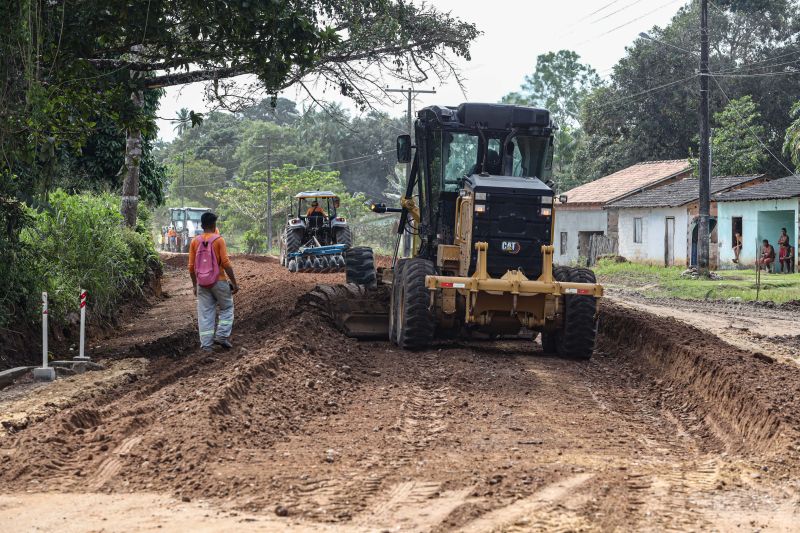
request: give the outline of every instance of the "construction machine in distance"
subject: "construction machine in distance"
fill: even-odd
[[[280,263],[292,272],[339,272],[345,270],[344,252],[352,245],[352,233],[346,219],[338,213],[339,197],[331,191],[305,191],[296,194],[298,212],[290,214],[281,236],[280,251]]]
[[[203,214],[212,210],[211,209],[202,207],[178,207],[169,209],[170,219],[170,223],[174,228],[177,233],[176,245],[176,249],[169,251],[184,253],[188,253],[191,241],[194,237],[203,233],[200,222]]]
[[[548,185],[552,170],[554,125],[547,110],[513,105],[465,103],[455,107],[430,106],[419,111],[414,126],[416,145],[412,147],[410,135],[397,137],[398,162],[413,165],[400,208],[373,204],[373,212],[400,212],[395,255],[391,268],[375,270],[371,249],[356,247],[346,253],[348,285],[318,288],[305,300],[326,312],[345,333],[357,337],[387,337],[403,349],[420,349],[429,345],[437,335],[456,337],[472,330],[493,335],[515,335],[526,331],[541,332],[543,351],[571,358],[590,359],[595,344],[597,299],[604,294],[591,269],[553,266],[554,191]],[[401,235],[413,234],[412,257],[397,258]]]

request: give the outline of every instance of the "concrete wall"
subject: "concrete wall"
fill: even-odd
[[[732,231],[732,217],[742,217],[742,229],[743,247],[740,256],[740,264],[751,267],[760,253],[759,248],[762,239],[768,239],[776,249],[776,256],[778,253],[777,240],[780,234],[780,228],[785,227],[797,254],[798,222],[798,199],[794,199],[724,202],[718,202],[718,241],[720,260],[720,268],[733,268]]]
[[[629,260],[660,265],[664,265],[665,253],[665,226],[667,217],[674,217],[675,221],[674,244],[674,265],[686,265],[690,251],[688,229],[689,218],[686,207],[679,208],[655,208],[619,209],[619,254]],[[634,243],[634,218],[642,218],[642,243]]]
[[[557,264],[569,264],[577,261],[579,257],[578,246],[579,241],[578,233],[582,231],[594,231],[607,232],[607,213],[600,208],[583,210],[571,209],[559,209],[556,203],[555,208],[555,227],[553,241],[555,249],[553,261]],[[567,245],[565,254],[561,254],[561,232],[567,232]]]

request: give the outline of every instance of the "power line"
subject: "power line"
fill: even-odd
[[[636,4],[641,3],[642,0],[634,0],[634,1],[624,6],[617,10],[605,15],[602,17],[591,22],[596,23],[606,19],[631,7]]]
[[[737,109],[731,108],[737,116],[742,124],[744,124],[750,134],[767,152],[767,153],[791,175],[796,174],[790,169],[776,156],[773,153],[752,130],[743,117],[739,114]],[[729,105],[731,100],[720,84],[713,74],[710,76],[722,93]]]
[[[769,77],[791,75],[796,75],[800,74],[800,69],[796,70],[779,72],[762,73],[740,74],[735,74],[715,73],[713,74],[719,77],[737,78],[758,77]]]
[[[733,72],[741,70],[745,68],[753,67],[758,68],[771,68],[793,63],[800,61],[800,57],[787,62],[775,64],[758,66],[757,65],[786,57],[795,54],[800,54],[800,50],[795,50],[790,52],[789,52],[772,57],[750,63],[746,63],[741,65],[720,70],[719,72],[722,73]]]
[[[669,0],[669,1],[645,13],[603,33],[599,34],[577,44],[576,46],[582,45],[609,34],[640,20],[666,7],[679,1],[685,1],[683,0]]]
[[[694,74],[686,78],[670,82],[630,95],[608,102],[603,103],[598,107],[604,107],[617,104],[621,102],[635,98],[664,88],[686,82],[693,79],[697,77],[697,74]]]

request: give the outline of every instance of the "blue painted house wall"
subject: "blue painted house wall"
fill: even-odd
[[[777,242],[781,228],[785,227],[797,255],[798,223],[798,198],[788,199],[732,201],[718,201],[718,239],[720,268],[734,268],[732,243],[733,239],[733,217],[742,217],[742,236],[743,244],[740,256],[740,265],[752,266],[760,252],[761,241],[766,238],[775,248],[778,255]]]

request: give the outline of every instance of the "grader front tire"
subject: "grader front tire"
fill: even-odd
[[[397,344],[404,349],[412,350],[425,348],[432,342],[435,331],[435,319],[433,313],[429,308],[430,302],[430,292],[425,285],[425,276],[434,275],[435,271],[433,263],[425,259],[414,258],[406,261],[403,269],[401,286],[399,286],[397,328]]]

